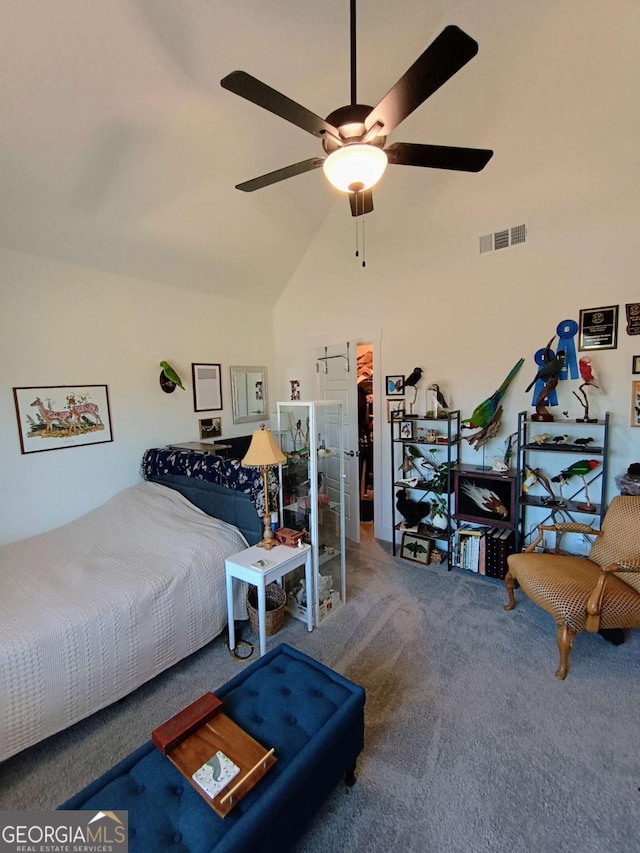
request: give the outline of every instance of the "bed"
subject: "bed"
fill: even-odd
[[[0,548],[0,762],[112,703],[198,649],[222,632],[227,622],[224,559],[260,539],[262,525],[249,491],[234,490],[201,477],[158,470],[145,470],[146,480],[117,494],[105,504],[61,528]],[[247,618],[241,588],[235,602],[237,618]]]

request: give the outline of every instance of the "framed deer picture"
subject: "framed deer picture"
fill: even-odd
[[[85,445],[111,442],[113,438],[107,385],[66,385],[62,386],[34,386],[13,388],[21,450],[25,454]]]

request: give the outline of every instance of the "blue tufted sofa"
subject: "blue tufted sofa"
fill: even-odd
[[[174,767],[149,741],[58,808],[63,809],[129,810],[129,853],[250,853],[282,853],[289,848],[341,778],[352,783],[356,759],[363,747],[365,690],[315,660],[283,643],[249,666],[214,693],[223,701],[223,711],[265,747],[274,747],[278,761],[252,791],[222,820],[215,813]]]

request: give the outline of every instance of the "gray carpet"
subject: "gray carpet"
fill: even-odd
[[[507,614],[501,607],[507,600],[502,583],[435,566],[426,567],[390,557],[389,547],[368,537],[361,546],[348,548],[348,602],[310,635],[302,622],[290,618],[270,644],[284,640],[366,687],[366,748],[359,762],[358,781],[353,789],[338,788],[299,841],[298,853],[357,851],[537,853],[543,851],[627,853],[640,848],[640,632],[632,632],[623,646],[615,647],[596,635],[580,634],[574,644],[569,675],[563,683],[554,677],[557,660],[555,626],[550,617],[517,592],[517,609]],[[0,765],[0,809],[53,808],[140,744],[155,726],[209,689],[215,689],[245,665],[231,659],[222,636],[201,651],[114,706]]]

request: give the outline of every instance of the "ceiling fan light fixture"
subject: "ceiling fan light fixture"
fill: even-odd
[[[382,176],[388,163],[388,157],[382,149],[370,144],[352,143],[343,146],[332,153],[324,160],[323,170],[330,183],[339,190],[345,192],[356,192],[368,189],[374,186]]]

